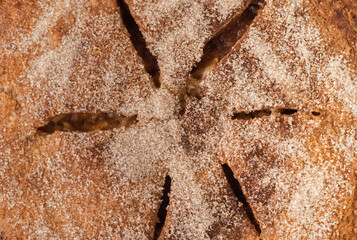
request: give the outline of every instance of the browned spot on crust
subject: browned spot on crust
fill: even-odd
[[[62,38],[66,35],[67,35],[69,30],[71,25],[72,27],[76,20],[74,15],[70,13],[66,16],[63,16],[59,19],[57,21],[54,27],[49,30],[48,34],[48,38],[49,42],[52,46],[53,50],[54,49],[59,46],[62,42]]]
[[[322,16],[325,21],[325,25],[322,26],[322,30],[324,30],[326,34],[326,37],[331,37],[330,31],[338,32],[340,34],[333,34],[333,37],[339,39],[331,39],[333,43],[336,48],[344,48],[346,52],[351,52],[355,57],[356,55],[357,47],[356,43],[357,39],[357,1],[353,0],[314,0],[311,2],[315,5],[315,9]]]

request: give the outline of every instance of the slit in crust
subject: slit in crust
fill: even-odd
[[[124,127],[126,128],[136,123],[137,123],[137,115],[132,116],[128,117],[114,113],[73,113],[69,114],[61,114],[51,118],[47,124],[43,126],[38,128],[39,131],[45,133],[50,134],[56,131],[73,132],[94,132],[103,130],[107,130]]]

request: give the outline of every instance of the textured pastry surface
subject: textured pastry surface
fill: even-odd
[[[356,165],[356,109],[357,103],[355,42],[345,39],[341,40],[339,33],[326,35],[325,19],[318,14],[314,3],[306,1],[293,2],[268,2],[244,36],[234,47],[230,53],[201,83],[203,112],[215,111],[219,108],[221,119],[215,121],[219,127],[210,136],[217,135],[218,143],[219,160],[231,166],[236,177],[241,184],[260,224],[262,232],[261,237],[265,239],[352,239],[356,229],[353,222],[352,206],[356,184],[354,173]],[[250,112],[263,115],[255,117],[241,117]],[[345,31],[355,31],[350,27],[346,26]]]
[[[40,0],[0,0],[0,239],[300,239],[353,239],[357,234],[357,48],[357,1],[351,0],[239,1],[179,1],[127,0],[127,5],[160,69],[161,87],[157,87],[145,69],[145,62],[131,40],[120,8],[122,0],[62,0],[58,1]],[[192,70],[206,52],[205,44],[219,33],[228,29],[232,21],[244,21],[239,17],[249,10],[256,16],[247,29],[242,28],[236,41],[226,55],[204,69],[202,78],[193,83]],[[124,123],[108,127],[103,119],[97,122],[98,116],[115,116]],[[169,200],[166,213],[162,212],[165,193]],[[194,86],[195,96],[188,91],[190,83]],[[90,127],[77,127],[89,121]],[[91,116],[86,122],[80,119]]]
[[[155,90],[149,75],[145,72],[142,61],[136,53],[120,17],[119,9],[115,1],[2,1],[1,6],[1,26],[7,26],[8,31],[1,32],[1,118],[0,152],[1,166],[0,189],[0,228],[5,239],[73,239],[77,238],[92,239],[151,239],[154,234],[163,186],[171,164],[178,171],[170,173],[173,180],[172,191],[178,197],[172,197],[171,203],[180,212],[175,216],[171,216],[172,222],[168,227],[167,236],[174,235],[183,237],[204,238],[208,236],[208,231],[214,226],[215,235],[248,237],[257,235],[222,176],[214,176],[218,181],[216,186],[208,187],[214,179],[208,179],[199,185],[194,184],[201,178],[190,168],[190,163],[179,144],[181,135],[179,123],[174,117],[176,96],[171,95],[166,89]],[[36,131],[54,117],[67,114],[90,113],[96,114],[101,112],[116,113],[129,118],[137,115],[137,124],[107,131],[83,132],[56,132],[49,134]],[[220,214],[225,214],[225,221],[235,221],[234,226],[228,226],[219,221]],[[216,191],[213,199],[207,199],[211,191]],[[181,182],[184,174],[188,177],[187,182]],[[226,205],[226,197],[231,204]]]
[[[246,0],[231,1],[223,0],[216,1],[212,0],[195,1],[185,0],[181,1],[173,0],[165,1],[129,0],[128,4],[141,30],[147,41],[148,46],[157,57],[160,66],[162,83],[170,90],[176,91],[185,86],[189,73],[192,68],[201,58],[203,48],[206,42],[233,17],[241,14],[250,2]]]
[[[24,125],[36,128],[44,124],[48,117],[67,112],[91,112],[98,111],[111,112],[115,111],[127,115],[137,114],[143,106],[143,101],[152,93],[148,76],[140,64],[121,19],[114,1],[93,1],[89,2],[79,1],[3,1],[2,6],[2,26],[7,26],[7,30],[1,35],[1,48],[2,84],[4,88],[15,96],[21,111],[21,119]]]

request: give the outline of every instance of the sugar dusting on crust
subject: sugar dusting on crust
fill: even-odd
[[[17,94],[21,108],[4,92],[0,93],[0,226],[10,237],[46,239],[51,238],[152,239],[165,176],[170,175],[172,179],[170,202],[161,238],[194,239],[256,239],[257,234],[231,190],[221,168],[221,163],[228,162],[241,184],[263,229],[262,238],[339,238],[339,225],[351,199],[353,186],[351,167],[356,161],[356,100],[355,73],[348,55],[331,51],[312,14],[308,1],[269,1],[246,34],[237,44],[235,48],[203,82],[201,90],[205,97],[200,101],[190,98],[186,113],[180,121],[174,115],[178,98],[166,90],[155,90],[131,44],[113,1],[61,1],[53,2],[40,0],[35,7],[28,5],[33,13],[24,25],[9,26],[14,30],[0,38],[0,61],[11,64],[4,69],[0,66],[1,83]],[[186,80],[185,76],[202,54],[204,43],[235,14],[239,14],[248,5],[247,1],[133,1],[129,5],[154,54],[158,57],[164,82],[169,89],[180,89]],[[127,115],[138,114],[139,123],[131,128],[93,133],[56,133],[46,136],[34,134],[35,128],[52,115],[74,111],[112,111]],[[231,120],[233,110],[246,111],[263,109],[273,107],[292,107],[300,110],[293,116],[268,117],[246,121]],[[319,118],[311,117],[310,110],[322,110]],[[24,119],[27,127],[18,126]]]
[[[304,238],[315,239],[342,238],[342,233],[338,227],[343,222],[342,217],[353,210],[349,207],[354,186],[353,178],[351,173],[357,157],[355,151],[357,141],[355,125],[357,100],[356,89],[356,73],[353,67],[356,63],[350,54],[330,48],[331,41],[323,35],[317,18],[309,1],[286,2],[267,1],[266,6],[243,38],[236,44],[235,48],[201,83],[201,93],[211,101],[212,108],[223,107],[222,129],[213,134],[226,136],[220,141],[222,161],[227,161],[233,168],[236,176],[242,183],[245,191],[262,226],[262,238]],[[234,111],[250,111],[277,108],[281,107],[298,109],[297,116],[287,117],[277,117],[273,116],[252,120],[229,120]],[[344,223],[349,227],[346,234],[352,234],[351,219]],[[310,113],[316,110],[322,111],[321,117],[315,117]]]
[[[172,192],[170,195],[170,204],[168,209],[167,218],[168,224],[164,226],[162,234],[163,238],[192,239],[255,239],[257,236],[253,226],[251,226],[243,210],[242,205],[234,196],[230,190],[220,165],[216,162],[212,161],[212,156],[202,155],[196,157],[190,155],[188,156],[183,156],[176,162],[170,162],[170,175],[175,180],[172,184]]]
[[[244,212],[242,205],[234,195],[225,177],[220,163],[216,157],[216,144],[219,137],[216,124],[220,114],[220,109],[210,109],[211,105],[206,106],[203,102],[207,99],[200,101],[196,99],[192,99],[188,102],[187,111],[180,122],[183,128],[182,139],[181,143],[185,153],[184,157],[179,163],[171,163],[170,172],[175,177],[172,179],[185,179],[176,183],[173,180],[173,188],[180,189],[172,192],[173,207],[169,209],[168,219],[173,225],[164,226],[164,236],[181,239],[190,236],[189,239],[258,239],[258,234]],[[198,219],[194,222],[192,219]]]
[[[340,238],[338,226],[345,214],[352,210],[348,207],[352,198],[354,185],[352,168],[357,156],[354,150],[357,145],[357,136],[354,125],[350,125],[352,120],[339,118],[331,119],[329,115],[320,120],[314,120],[303,115],[285,117],[267,117],[246,122],[232,121],[225,124],[225,136],[221,142],[221,152],[222,160],[228,162],[233,168],[236,176],[242,183],[249,200],[262,227],[262,237],[267,239],[276,238],[288,238],[319,239]],[[350,229],[349,234],[353,234]]]
[[[187,75],[197,61],[198,63],[203,53],[204,45],[214,33],[224,26],[231,17],[242,12],[248,4],[247,0],[233,1],[213,1],[209,0],[203,1],[193,1],[189,0],[181,1],[174,0],[164,1],[139,1],[129,0],[129,6],[148,44],[153,53],[158,59],[163,84],[168,88],[175,91],[185,86]]]
[[[265,8],[242,40],[236,45],[236,49],[221,63],[219,68],[209,77],[205,85],[212,94],[225,93],[223,97],[228,101],[232,110],[235,108],[249,111],[266,107],[277,107],[282,104],[299,108],[340,110],[348,112],[356,113],[357,100],[355,79],[357,75],[355,70],[351,69],[351,59],[329,48],[329,42],[327,42],[319,29],[315,19],[310,16],[312,11],[307,1],[296,1],[292,3],[268,2]],[[217,77],[221,81],[216,81]]]
[[[13,109],[13,103],[5,92],[1,92],[1,132],[0,137],[1,181],[1,219],[0,224],[8,237],[47,239],[52,238],[97,238],[143,239],[151,237],[155,224],[165,166],[164,162],[168,162],[167,156],[173,156],[178,134],[174,132],[175,124],[169,123],[146,122],[153,117],[167,119],[168,113],[172,115],[174,98],[164,90],[154,96],[150,80],[132,46],[127,33],[121,21],[117,6],[112,8],[97,1],[37,1],[35,7],[29,3],[10,4],[2,6],[8,14],[2,13],[9,18],[10,30],[1,39],[1,62],[11,65],[4,69],[6,75],[1,75],[1,83],[19,96],[19,109],[15,112],[8,112]],[[100,111],[117,112],[127,115],[138,114],[142,127],[135,130],[128,130],[125,134],[108,131],[95,134],[57,133],[44,137],[34,133],[37,126],[42,124],[50,117],[58,113],[77,112],[102,112]],[[22,7],[23,13],[32,12],[24,25],[10,19],[14,10],[14,16],[23,16],[13,8]],[[21,124],[26,126],[17,128]],[[122,175],[118,176],[120,170]]]
[[[7,220],[1,223],[9,237],[19,237],[16,228],[22,228],[26,236],[37,239],[56,238],[89,238],[104,239],[108,238],[123,239],[148,239],[152,236],[159,204],[161,189],[167,170],[167,163],[175,153],[177,139],[171,133],[175,131],[175,124],[168,124],[157,121],[152,121],[147,124],[143,124],[126,130],[122,129],[97,133],[58,133],[38,138],[30,143],[23,154],[14,152],[9,155],[2,153],[2,170],[6,171],[1,175],[1,208],[2,218]],[[15,157],[17,162],[11,161]],[[25,221],[20,224],[21,218]],[[143,152],[147,150],[150,154]]]
[[[343,110],[347,112],[351,112],[355,116],[357,116],[357,85],[356,78],[357,80],[357,75],[356,71],[353,71],[349,66],[349,62],[341,56],[335,56],[330,58],[330,60],[323,70],[322,72],[324,72],[331,78],[333,86],[330,88],[331,96],[336,94],[337,99],[341,102],[344,107]],[[323,78],[324,76],[319,75],[319,78]],[[337,91],[333,91],[332,89],[337,89]]]
[[[13,85],[12,87],[19,97],[19,101],[22,108],[21,114],[25,125],[29,128],[35,128],[41,125],[50,117],[60,113],[98,111],[107,112],[119,112],[124,115],[132,115],[144,110],[144,101],[152,92],[150,80],[132,46],[120,17],[118,8],[105,5],[98,5],[85,1],[38,1],[37,9],[29,9],[35,12],[32,19],[26,20],[31,22],[31,27],[22,33],[23,29],[18,33],[16,28],[5,36],[4,58],[13,56],[17,57],[17,61],[23,61],[25,66],[19,73],[9,70],[7,76]]]

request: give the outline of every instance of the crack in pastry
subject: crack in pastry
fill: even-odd
[[[258,118],[261,118],[265,116],[270,116],[272,115],[272,111],[268,109],[264,110],[260,110],[246,113],[247,112],[238,112],[233,114],[232,119],[233,120],[246,120]]]
[[[124,0],[117,0],[118,5],[119,5],[123,22],[130,35],[130,38],[136,51],[143,61],[144,66],[146,71],[149,73],[156,88],[161,88],[160,75],[160,71],[157,60],[152,54],[148,48],[145,40],[138,26],[130,12],[129,8],[127,4]]]
[[[295,114],[299,112],[297,109],[281,108],[274,108],[272,109],[267,109],[259,110],[248,112],[243,111],[239,112],[235,112],[232,117],[232,120],[247,120],[251,119],[260,118],[267,116],[278,115],[290,115]],[[314,116],[320,116],[321,114],[320,112],[316,111],[311,111],[311,114]]]
[[[168,176],[166,176],[162,194],[160,207],[158,211],[157,218],[158,216],[159,221],[155,226],[154,238],[152,239],[156,240],[159,239],[160,235],[166,219],[167,212],[167,208],[169,205],[170,198],[169,196],[171,189],[171,178],[168,174]]]
[[[126,128],[136,123],[137,123],[137,115],[132,116],[128,117],[114,113],[73,113],[69,114],[61,114],[54,117],[50,119],[48,124],[38,128],[39,131],[49,134],[56,132],[54,131],[75,132],[95,132],[103,130],[107,130],[124,127]]]
[[[180,91],[180,103],[181,109],[180,114],[182,115],[185,111],[186,100],[190,95],[199,99],[201,98],[198,88],[203,77],[216,67],[220,60],[224,58],[229,53],[232,48],[243,36],[264,5],[264,0],[253,0],[248,7],[244,10],[242,14],[237,16],[230,20],[230,22],[214,35],[206,44],[203,50],[203,55],[201,59],[191,71],[187,86]]]
[[[198,84],[204,76],[213,69],[214,69],[218,62],[228,54],[237,41],[242,38],[244,34],[248,29],[257,15],[264,5],[264,0],[253,0],[248,7],[244,10],[242,14],[234,18],[222,29],[210,40],[206,44],[203,51],[203,55],[200,62],[193,68],[190,74],[190,83],[188,87],[188,94],[192,96],[198,96],[197,87]]]
[[[257,219],[254,214],[254,212],[252,208],[247,200],[247,198],[244,194],[241,186],[239,182],[234,176],[232,169],[230,168],[228,164],[222,164],[222,168],[224,172],[226,178],[234,194],[237,198],[243,205],[243,209],[244,209],[250,221],[254,226],[259,235],[261,232],[261,228]]]
[[[320,116],[321,114],[322,113],[315,111],[313,111],[310,113],[314,116]]]

